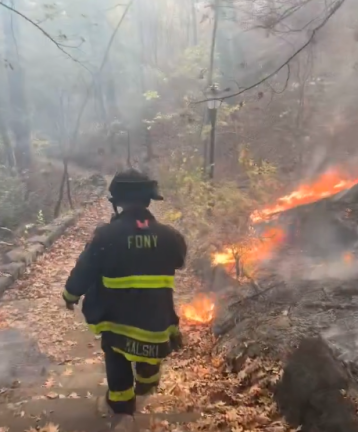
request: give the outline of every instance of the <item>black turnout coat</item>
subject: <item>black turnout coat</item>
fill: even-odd
[[[184,265],[187,249],[184,237],[174,228],[158,222],[148,209],[130,209],[122,212],[109,223],[96,228],[93,238],[81,254],[67,281],[63,295],[67,303],[77,303],[81,296],[84,296],[82,310],[89,327],[97,334],[102,334],[115,350],[121,352],[132,361],[156,362],[170,354],[170,339],[178,333],[179,319],[175,311],[173,296],[175,271]]]

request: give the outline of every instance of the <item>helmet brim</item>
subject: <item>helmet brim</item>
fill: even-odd
[[[155,193],[151,199],[155,201],[163,201],[164,199],[165,198],[161,195],[157,193]]]

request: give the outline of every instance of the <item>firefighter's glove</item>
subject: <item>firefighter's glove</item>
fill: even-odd
[[[178,351],[182,349],[184,345],[183,342],[183,337],[180,331],[178,331],[178,332],[172,335],[170,339],[171,347],[173,351]]]
[[[64,302],[65,300],[66,307],[67,309],[72,311],[74,310],[74,306],[75,304],[77,305],[79,301],[79,298],[70,294],[67,290],[66,290],[65,289],[62,295]]]
[[[66,310],[67,309],[71,311],[74,311],[74,303],[65,302],[66,306]]]

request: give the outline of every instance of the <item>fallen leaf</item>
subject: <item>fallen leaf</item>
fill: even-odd
[[[43,385],[42,387],[49,388],[53,387],[55,383],[55,379],[54,381],[53,377],[50,377]]]
[[[228,421],[232,422],[236,422],[238,419],[238,414],[236,410],[235,409],[231,409],[225,413],[225,417]]]
[[[98,384],[98,385],[103,386],[108,386],[107,378],[103,378]]]
[[[59,432],[59,426],[52,423],[49,423],[44,426],[44,427],[40,429],[40,432]]]
[[[46,395],[47,398],[53,400],[51,399],[56,399],[60,396],[56,393],[54,392],[50,392],[47,394]]]

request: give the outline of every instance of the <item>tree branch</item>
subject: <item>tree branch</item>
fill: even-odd
[[[299,54],[311,43],[318,31],[322,29],[329,20],[334,14],[343,4],[346,0],[338,0],[336,4],[332,6],[329,12],[322,22],[315,28],[313,30],[310,36],[306,42],[298,49],[284,62],[277,68],[272,72],[260,80],[255,83],[236,92],[229,95],[209,98],[194,102],[192,103],[197,104],[207,102],[213,100],[218,100],[222,101],[239,95],[258,86],[274,76],[286,66]]]
[[[99,69],[96,76],[91,84],[87,89],[86,94],[81,106],[76,122],[72,138],[72,146],[76,145],[79,129],[82,117],[86,107],[96,78],[98,78],[101,73],[102,72],[106,62],[112,45],[115,37],[130,8],[134,1],[135,0],[130,0],[126,7],[113,32],[109,41],[102,61]]]
[[[19,16],[23,19],[28,22],[36,28],[48,39],[63,53],[73,61],[80,64],[80,65],[86,69],[87,69],[81,62],[70,54],[65,50],[64,51],[63,47],[72,48],[74,47],[67,46],[57,42],[53,37],[40,26],[35,22],[19,11],[1,1],[0,2],[0,6],[1,6],[15,14]]]

